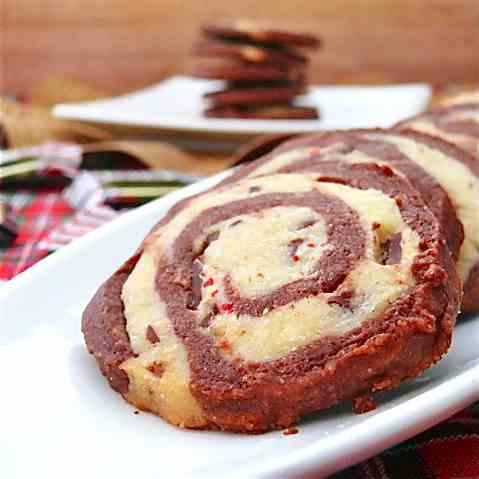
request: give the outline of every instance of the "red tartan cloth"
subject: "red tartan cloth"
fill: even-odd
[[[362,463],[347,469],[330,477],[329,479],[479,479],[479,402],[473,405],[434,427]]]
[[[334,475],[329,479],[479,479],[479,402],[425,432],[366,461]],[[66,217],[74,213],[62,198],[59,191],[51,190],[34,195],[27,192],[17,193],[10,198],[15,220],[19,226],[19,234],[14,243],[6,250],[0,250],[0,279],[9,279],[23,271],[44,257],[49,252],[38,247],[38,243],[45,238],[51,229],[55,227]]]
[[[0,279],[7,280],[12,278],[34,264],[48,254],[48,251],[40,248],[38,243],[46,237],[51,230],[64,220],[67,215],[71,214],[72,210],[63,199],[60,190],[54,189],[35,194],[26,191],[15,193],[10,199],[10,204],[12,208],[12,216],[18,227],[18,235],[12,245],[4,251],[0,250]]]

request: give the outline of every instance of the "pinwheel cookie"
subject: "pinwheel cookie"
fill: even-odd
[[[140,249],[100,288],[83,315],[83,330],[87,345],[112,387],[138,408],[149,410],[182,427],[220,429],[241,432],[260,432],[292,425],[305,413],[326,408],[348,398],[360,409],[366,408],[371,392],[395,387],[404,379],[415,376],[441,358],[448,348],[461,297],[460,284],[438,222],[410,183],[385,165],[366,164],[345,165],[334,171],[303,171],[239,178],[176,204],[144,241]]]
[[[479,90],[468,95],[457,96],[457,101],[468,100],[470,103],[458,103],[453,105],[431,110],[399,123],[397,129],[412,129],[432,134],[438,136],[463,148],[476,156],[479,163]]]

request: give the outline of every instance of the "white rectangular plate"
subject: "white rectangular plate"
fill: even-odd
[[[56,117],[115,125],[144,127],[163,130],[236,134],[240,135],[266,133],[294,133],[307,132],[323,129],[389,127],[401,120],[418,113],[426,107],[431,93],[429,85],[424,84],[414,84],[371,86],[312,86],[310,92],[299,99],[297,103],[319,107],[321,114],[321,120],[260,120],[214,119],[206,118],[201,114],[206,105],[202,94],[222,88],[222,82],[196,79],[182,76],[175,76],[149,88],[126,95],[114,98],[83,103],[61,104],[55,106],[54,113]]]
[[[77,478],[157,479],[161,477],[230,478],[289,478],[315,471],[315,479],[324,476],[381,451],[437,423],[479,398],[479,316],[460,323],[456,331],[454,346],[446,358],[419,378],[407,382],[398,389],[380,396],[376,411],[357,416],[351,413],[349,404],[311,415],[299,424],[299,434],[286,436],[279,431],[257,436],[181,430],[148,413],[133,414],[135,410],[110,389],[91,356],[86,352],[80,328],[80,320],[83,309],[98,287],[135,249],[144,236],[172,204],[185,196],[201,191],[220,179],[221,175],[188,187],[127,214],[52,255],[0,288],[0,358],[2,385],[0,397],[0,468],[2,478],[32,477],[36,479]]]

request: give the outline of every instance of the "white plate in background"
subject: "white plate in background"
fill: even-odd
[[[112,390],[101,375],[93,358],[86,352],[80,328],[81,312],[98,287],[134,250],[146,234],[171,205],[185,196],[201,191],[221,178],[223,174],[183,189],[126,214],[48,257],[0,288],[0,367],[2,382],[0,398],[0,474],[6,478],[34,477],[38,479],[76,478],[156,479],[161,478],[278,478],[301,477],[314,471],[315,479],[325,476],[375,454],[434,425],[479,398],[479,316],[463,321],[456,329],[454,346],[446,358],[417,379],[405,382],[400,388],[380,396],[377,410],[361,415],[354,415],[347,404],[309,416],[299,424],[299,434],[286,436],[279,431],[255,436],[217,432],[181,430],[148,413],[134,414],[134,409]]]
[[[364,128],[373,127],[389,127],[401,120],[425,110],[431,94],[430,86],[424,84],[407,84],[372,86],[312,86],[308,94],[301,97],[297,103],[319,107],[322,117],[318,120],[261,120],[215,119],[202,117],[202,111],[206,105],[202,95],[207,92],[216,90],[222,87],[222,82],[198,79],[182,76],[173,76],[154,86],[126,95],[108,99],[80,103],[60,104],[55,106],[53,111],[56,117],[113,125],[118,125],[171,131],[220,133],[234,135],[311,132],[320,129]]]

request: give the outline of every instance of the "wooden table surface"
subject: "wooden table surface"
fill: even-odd
[[[313,57],[311,68],[311,80],[316,83],[362,83],[424,81],[436,83],[455,82],[479,82],[479,0],[336,0],[322,1],[300,0],[291,1],[245,0],[241,2],[158,0],[3,0],[1,4],[0,61],[0,92],[28,94],[38,83],[50,77],[67,76],[115,93],[154,83],[168,75],[188,72],[191,60],[189,54],[192,42],[197,38],[199,24],[208,19],[245,17],[270,20],[322,35],[325,47]]]

